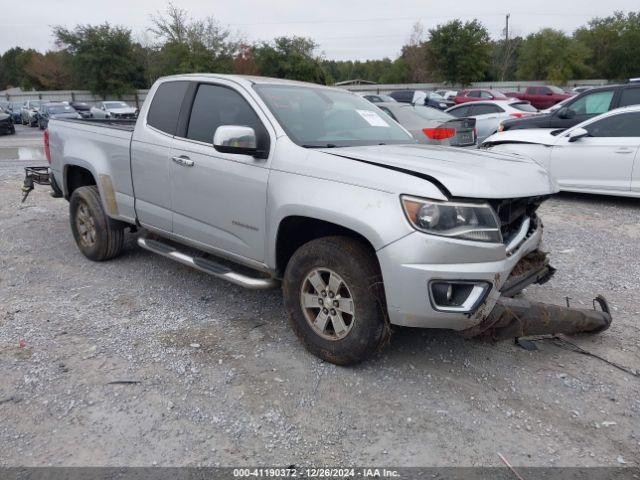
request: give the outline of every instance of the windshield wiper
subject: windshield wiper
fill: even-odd
[[[316,145],[305,144],[301,146],[304,148],[338,148],[337,145],[328,143],[330,144]]]

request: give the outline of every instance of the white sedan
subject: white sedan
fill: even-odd
[[[561,190],[567,191],[640,197],[640,104],[610,111],[565,130],[543,129],[531,129],[511,130],[495,134],[485,140],[481,146],[495,151],[515,153],[530,157],[547,169],[558,183]]]
[[[454,106],[446,110],[446,112],[458,118],[475,118],[478,142],[480,143],[489,136],[498,131],[498,127],[503,120],[511,118],[520,118],[524,116],[537,114],[538,111],[527,101],[520,100],[515,98],[508,100],[494,100],[467,102]]]

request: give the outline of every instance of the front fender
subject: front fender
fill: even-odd
[[[267,265],[272,268],[276,268],[276,245],[279,226],[284,219],[291,216],[306,217],[332,223],[351,230],[364,236],[376,251],[414,231],[403,214],[399,196],[395,194],[367,188],[344,184],[314,177],[307,177],[280,171],[272,171],[269,183],[266,252],[268,252]]]

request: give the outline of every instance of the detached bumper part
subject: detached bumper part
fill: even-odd
[[[536,335],[561,334],[597,333],[608,329],[612,321],[609,307],[604,297],[598,296],[593,301],[594,309],[578,309],[503,297],[500,298],[491,312],[480,324],[461,332],[465,337],[482,337],[491,339],[496,341],[519,337],[524,337]],[[600,310],[596,310],[596,304],[600,306]]]
[[[21,190],[23,195],[22,200],[22,204],[26,200],[29,194],[34,189],[35,184],[44,185],[49,185],[53,188],[51,194],[54,198],[58,198],[62,197],[62,192],[56,183],[49,167],[42,166],[44,167],[25,167],[25,176]]]

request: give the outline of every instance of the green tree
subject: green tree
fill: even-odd
[[[232,40],[230,31],[220,26],[218,22],[211,16],[204,19],[191,19],[186,11],[170,3],[165,13],[152,16],[152,26],[150,30],[155,36],[158,42],[152,55],[153,61],[149,64],[152,71],[150,76],[154,79],[163,75],[182,73],[206,72],[229,73],[233,71],[234,58],[240,50],[240,43]]]
[[[44,54],[38,53],[34,53],[24,67],[24,72],[36,89],[53,90],[61,90],[73,88],[71,62],[71,58],[69,54],[63,51],[49,51]]]
[[[429,63],[432,67],[436,76],[450,84],[458,84],[467,85],[475,81],[480,81],[485,79],[490,68],[491,56],[491,45],[488,30],[477,20],[469,21],[463,24],[460,20],[455,20],[429,30],[430,37],[426,46]]]
[[[517,72],[518,79],[529,80],[544,80],[556,83],[565,83],[570,79],[583,78],[591,72],[586,62],[590,51],[580,42],[568,36],[561,31],[548,28],[527,36],[523,42],[520,51]]]
[[[19,47],[15,47],[6,51],[0,58],[0,89],[4,89],[8,87],[20,87],[27,90],[38,87],[38,83],[26,73],[25,68],[33,56],[39,53],[32,49],[25,50]]]
[[[263,42],[253,47],[252,57],[261,75],[327,84],[330,82],[331,78],[323,68],[321,60],[315,53],[317,45],[314,41],[308,38],[293,36],[295,37],[279,37],[270,42]]]
[[[72,30],[57,26],[53,29],[57,45],[72,57],[72,65],[74,76],[81,85],[95,93],[103,96],[110,95],[120,95],[135,89],[145,86],[143,66],[136,54],[136,46],[132,40],[130,29],[105,23],[97,26],[87,25],[78,25]]]
[[[587,27],[583,27],[574,32],[574,37],[589,49],[588,64],[593,66],[594,74],[599,77],[610,79],[626,79],[640,76],[640,12],[631,12],[626,15],[621,12],[615,12],[613,16],[602,18],[596,18],[590,21]]]

